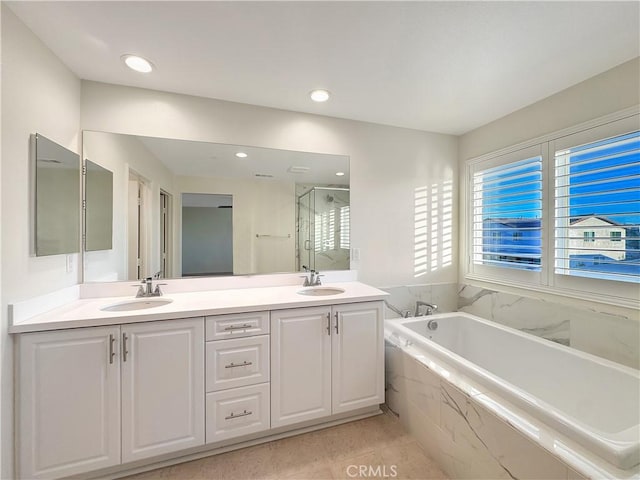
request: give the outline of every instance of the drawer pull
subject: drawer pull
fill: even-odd
[[[123,361],[126,362],[129,353],[127,345],[127,341],[129,337],[128,337],[126,333],[123,333],[123,342],[122,340],[123,347],[122,345],[123,353]]]
[[[115,338],[114,338],[113,334],[109,334],[109,364],[113,364],[115,354],[114,349]]]
[[[249,329],[247,328],[252,328],[252,325],[248,324],[245,324],[237,326],[234,325],[227,327],[224,328],[225,331],[244,330]]]
[[[244,362],[240,364],[234,364],[233,362],[227,365],[225,365],[225,368],[234,368],[238,367],[249,366],[253,364],[253,362],[242,361]]]
[[[233,412],[228,416],[225,417],[225,420],[228,420],[245,416],[252,415],[253,412],[252,411],[248,411],[245,409],[242,413],[236,414],[233,413]]]

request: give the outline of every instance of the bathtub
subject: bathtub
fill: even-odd
[[[493,391],[512,404],[616,467],[625,471],[640,463],[640,373],[636,370],[483,319],[469,314],[457,312],[414,318],[385,320],[386,335],[391,335],[438,359],[490,391]],[[430,320],[437,321],[437,329],[431,331],[427,325]]]

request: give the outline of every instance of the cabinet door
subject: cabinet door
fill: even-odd
[[[19,478],[58,478],[120,464],[120,372],[118,355],[110,355],[111,350],[117,352],[120,327],[96,327],[19,335],[18,343],[18,393],[17,400],[18,462]]]
[[[152,322],[122,326],[122,452],[123,462],[133,461],[204,444],[204,318]]]
[[[367,302],[363,303],[350,304],[333,307],[332,362],[332,414],[340,413],[368,406],[384,403],[384,362],[383,311],[381,302]]]
[[[331,415],[331,364],[330,307],[312,307],[271,312],[271,428],[279,427]]]

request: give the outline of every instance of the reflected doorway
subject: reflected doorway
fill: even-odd
[[[233,204],[232,195],[206,194],[182,193],[182,277],[194,276],[233,275],[233,243],[232,212]]]
[[[150,260],[149,256],[151,235],[149,231],[151,198],[150,194],[151,190],[148,180],[132,170],[129,170],[128,199],[128,213],[127,244],[128,248],[127,275],[128,280],[138,280],[149,276]]]
[[[163,190],[160,190],[160,264],[159,278],[172,278],[171,259],[172,245],[171,241],[172,235],[172,196]]]

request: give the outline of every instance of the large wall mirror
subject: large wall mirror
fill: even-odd
[[[79,252],[80,226],[80,218],[78,204],[80,196],[80,164],[79,155],[38,134],[32,135],[35,166],[34,170],[35,176],[35,230],[34,234],[35,254],[39,256],[44,256]]]
[[[107,226],[101,229],[104,248],[84,252],[84,282],[133,280],[153,276],[168,278],[217,275],[241,275],[300,271],[304,266],[318,270],[350,269],[350,228],[349,157],[343,156],[88,131],[83,133],[83,156],[102,170],[112,174],[113,187],[110,209],[112,222],[110,244],[105,237],[109,235]],[[84,196],[108,199],[105,192],[93,196],[88,182]]]

